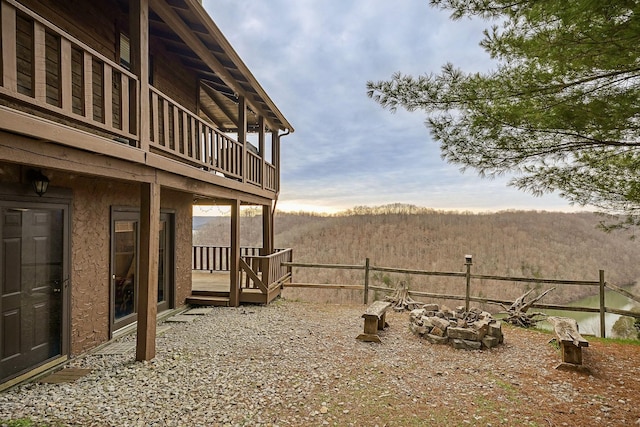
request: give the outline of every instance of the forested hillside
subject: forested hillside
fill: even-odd
[[[599,269],[605,270],[605,280],[620,285],[634,284],[640,276],[640,246],[630,231],[603,232],[596,226],[605,218],[591,213],[559,213],[524,211],[509,211],[487,214],[477,214],[444,212],[401,205],[393,205],[377,208],[355,208],[341,215],[323,216],[301,213],[278,213],[275,218],[276,246],[293,248],[294,260],[300,262],[343,264],[363,264],[366,257],[371,259],[371,265],[433,271],[461,272],[465,270],[464,254],[473,254],[472,272],[476,274],[597,281]],[[400,280],[407,280],[412,288],[444,293],[460,293],[465,285],[458,279],[381,274],[372,277],[376,285],[394,285]],[[314,269],[294,269],[294,282],[362,284],[361,271]],[[229,218],[216,218],[199,228],[194,237],[194,244],[229,245]],[[515,297],[527,289],[526,285],[487,281],[476,288],[475,294],[493,297]],[[260,246],[262,217],[250,214],[241,219],[242,246]],[[544,297],[546,302],[561,301],[596,292],[598,288],[565,286]],[[539,289],[548,289],[547,285],[538,285]],[[346,291],[322,291],[331,294]]]

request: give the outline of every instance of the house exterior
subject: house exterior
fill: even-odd
[[[229,306],[242,303],[242,274],[266,289],[266,303],[277,291],[269,282],[275,264],[267,265],[274,252],[272,218],[280,184],[280,138],[294,130],[253,76],[197,0],[0,0],[0,216],[0,290],[0,390],[110,340],[124,326],[137,324],[137,360],[148,360],[155,356],[155,327],[157,314],[182,306],[191,294],[192,248],[192,213],[194,204],[231,206],[230,279]],[[263,207],[263,246],[253,263],[243,260],[238,242],[241,204]]]

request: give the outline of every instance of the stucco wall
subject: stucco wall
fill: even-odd
[[[71,268],[71,353],[77,354],[109,339],[110,261],[110,206],[114,203],[134,202],[133,186],[105,182],[95,178],[77,178],[65,183],[56,178],[54,183],[73,188],[71,254],[72,259]]]
[[[111,207],[139,207],[140,187],[136,184],[129,184],[90,178],[81,178],[74,186],[72,246],[72,279],[74,286],[72,293],[72,317],[71,334],[72,354],[81,353],[109,339],[110,233],[110,221]],[[189,194],[172,191],[161,191],[161,208],[173,211],[175,215],[175,287],[173,307],[181,306],[191,291],[191,228],[192,200]]]
[[[175,210],[175,262],[176,266],[175,271],[175,289],[173,305],[177,307],[184,305],[185,299],[190,295],[191,291],[192,272],[191,267],[192,239],[192,198],[190,194],[175,191],[163,190],[161,194],[161,207]]]
[[[46,171],[53,187],[67,188],[72,190],[71,221],[70,305],[71,309],[70,336],[72,355],[80,354],[104,342],[109,339],[110,308],[110,226],[112,206],[130,208],[139,208],[140,188],[138,184],[92,177],[70,175],[63,172]],[[182,305],[191,291],[192,200],[190,194],[162,189],[161,195],[161,208],[174,213],[175,225],[175,285],[172,306],[177,307]],[[19,166],[8,164],[0,164],[0,184],[18,183],[24,172]]]

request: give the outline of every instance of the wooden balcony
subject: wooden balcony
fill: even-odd
[[[211,120],[195,113],[151,85],[147,93],[142,93],[139,78],[126,68],[103,55],[13,0],[0,0],[1,23],[0,130],[33,137],[103,155],[112,156],[165,169],[173,163],[149,162],[149,154],[171,159],[182,166],[174,171],[184,176],[184,165],[195,171],[209,173],[213,182],[235,181],[234,188],[264,196],[279,191],[279,168],[248,148],[250,144],[237,141],[216,127]],[[149,123],[149,132],[141,132],[141,123]],[[33,126],[44,122],[48,126]]]
[[[242,247],[241,252],[241,272],[238,282],[241,303],[258,303],[267,304],[280,295],[283,284],[291,280],[291,268],[281,264],[287,262],[292,262],[292,249],[277,249],[275,253],[265,256],[258,255],[261,248],[252,248]],[[192,268],[193,276],[192,296],[188,298],[187,302],[196,305],[228,305],[231,281],[229,276],[231,247],[214,246],[193,246]]]

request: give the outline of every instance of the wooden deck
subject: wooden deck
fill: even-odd
[[[192,271],[192,295],[186,299],[186,303],[193,305],[208,306],[230,306],[230,279],[229,272],[221,271],[207,272],[209,271]],[[253,303],[264,304],[268,303],[267,296],[261,293],[259,289],[254,289],[242,288],[240,295],[240,303]],[[273,299],[273,295],[269,295],[269,301]]]
[[[227,271],[216,271],[212,272],[202,271],[192,271],[192,291],[226,292],[228,294],[230,290],[230,273]]]

